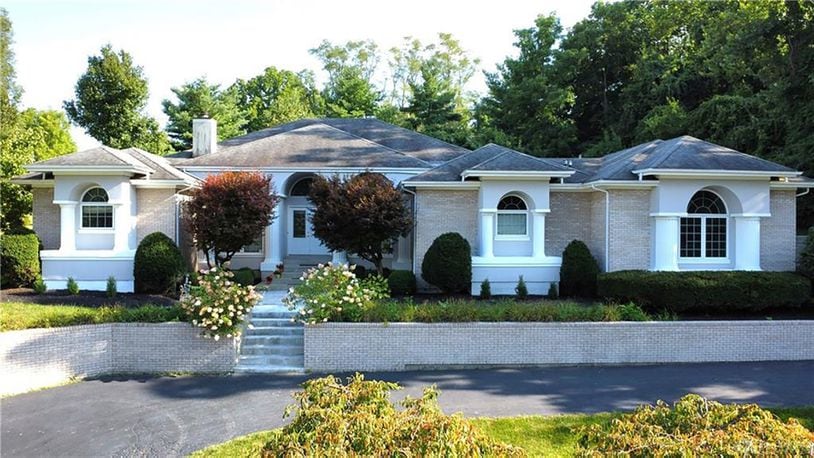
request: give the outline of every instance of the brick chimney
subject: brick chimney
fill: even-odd
[[[193,119],[192,124],[192,153],[193,157],[196,157],[216,152],[217,146],[217,122],[213,119],[206,118],[202,119]]]

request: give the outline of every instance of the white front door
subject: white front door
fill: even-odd
[[[288,254],[297,254],[301,255],[316,254],[328,254],[328,250],[321,244],[321,241],[314,236],[310,220],[311,209],[307,207],[289,207],[287,235],[288,237]]]

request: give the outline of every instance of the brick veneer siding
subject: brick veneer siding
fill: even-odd
[[[592,221],[593,193],[581,192],[550,192],[550,212],[546,215],[545,232],[545,253],[549,256],[561,256],[566,246],[573,240],[581,240],[590,246],[593,236],[592,232],[597,229]],[[598,229],[604,230],[604,226]]]
[[[156,232],[162,232],[176,242],[176,226],[177,222],[176,213],[175,190],[170,188],[168,189],[137,189],[137,240],[139,244],[142,239],[151,233]]]
[[[761,219],[760,236],[761,251],[760,255],[761,269],[769,271],[795,271],[797,254],[796,245],[796,202],[795,191],[787,191],[771,190],[770,195],[770,209],[771,217]]]
[[[591,216],[591,233],[589,241],[586,242],[591,252],[599,264],[601,270],[605,271],[605,214],[606,198],[604,193],[600,192],[591,192],[591,206],[590,210]]]
[[[232,371],[237,359],[238,342],[233,339],[217,341],[200,337],[199,330],[185,323],[166,323],[156,324],[134,323],[116,323],[112,324],[74,326],[46,329],[0,332],[0,365],[3,369],[3,375],[0,379],[0,395],[14,394],[66,382],[74,378],[110,373],[184,372],[215,373]]]
[[[60,246],[60,206],[53,204],[54,196],[53,188],[32,188],[33,202],[33,224],[34,230],[42,242],[45,250],[57,250]]]
[[[384,371],[429,368],[446,368],[503,366],[715,362],[809,360],[814,359],[814,321],[698,321],[694,322],[598,323],[396,323],[383,324],[361,323],[330,323],[305,327],[305,369],[316,372],[353,371]]]
[[[632,269],[641,269],[645,270],[650,268],[651,233],[650,200],[650,191],[632,190],[610,190],[610,231],[609,244],[610,258],[609,271]]]
[[[478,222],[479,214],[477,190],[466,191],[424,190],[418,189],[416,194],[415,251],[415,272],[418,282],[418,287],[424,291],[431,287],[421,277],[421,264],[427,250],[435,239],[440,235],[447,232],[457,232],[467,239],[471,246],[473,255],[478,255]]]

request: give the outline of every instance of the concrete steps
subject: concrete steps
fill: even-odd
[[[309,269],[331,261],[331,257],[326,255],[296,255],[287,257],[283,262],[284,268],[281,278],[275,278],[268,288],[273,291],[286,291],[290,288],[299,284],[301,275]]]
[[[283,292],[277,291],[268,291],[263,293],[263,298],[260,304],[253,308],[250,318],[251,328],[247,329],[242,338],[239,359],[235,371],[241,373],[263,373],[304,372],[304,346],[303,325],[292,320],[297,316],[295,312],[282,305]]]

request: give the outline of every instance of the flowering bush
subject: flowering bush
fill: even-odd
[[[378,276],[372,276],[360,281],[353,272],[354,266],[328,263],[309,270],[299,279],[303,282],[289,290],[284,302],[292,310],[299,311],[298,320],[304,323],[313,324],[332,320],[349,321],[360,321],[364,311],[374,306],[378,300],[389,297],[389,290],[386,279]]]
[[[252,286],[242,286],[233,280],[234,275],[231,271],[215,268],[208,271],[201,271],[197,286],[185,285],[181,300],[181,306],[186,312],[191,322],[195,326],[203,328],[203,335],[217,340],[222,336],[231,337],[240,335],[240,326],[251,309],[262,297]]]

